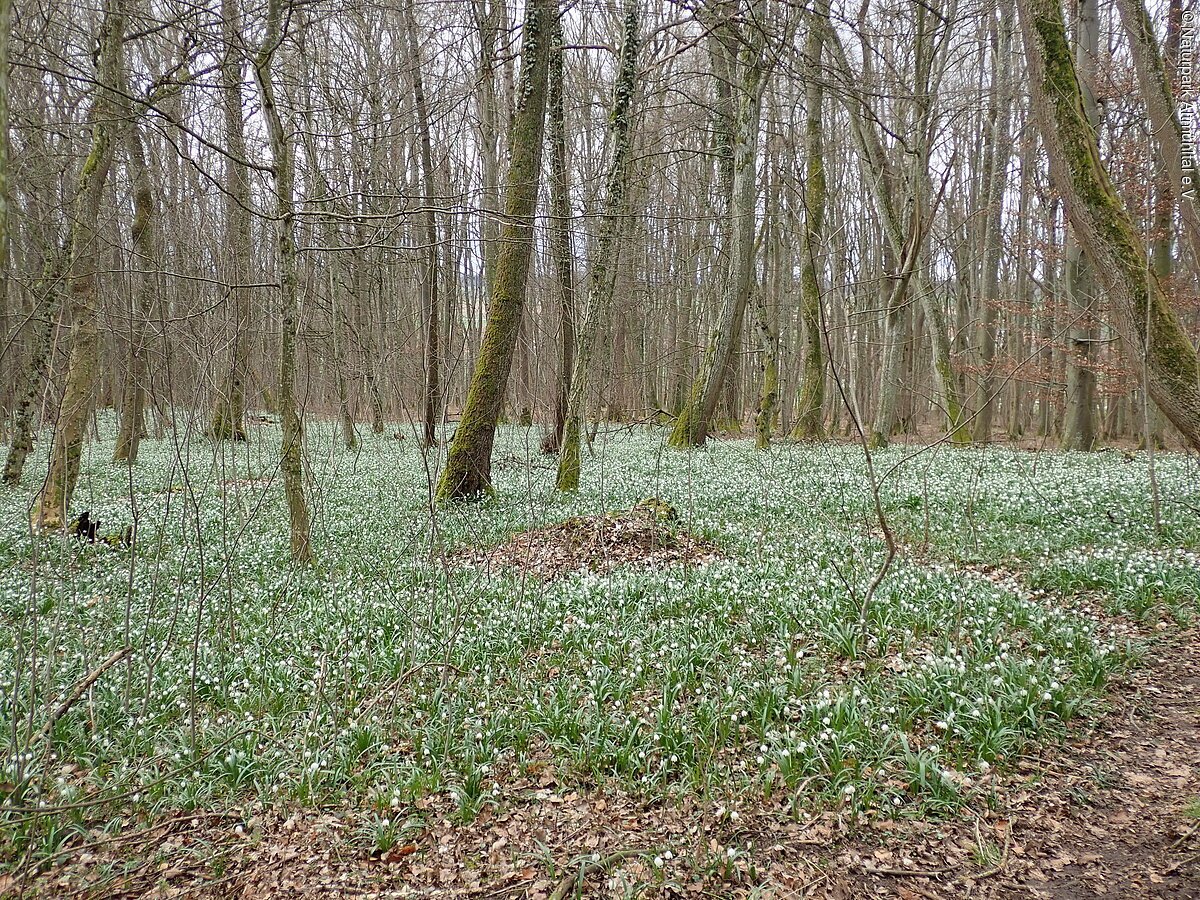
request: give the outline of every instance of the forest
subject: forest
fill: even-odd
[[[0,0],[0,897],[91,898],[934,898],[1200,897],[1200,473],[1200,75],[1192,0]]]

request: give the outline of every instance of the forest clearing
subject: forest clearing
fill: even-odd
[[[926,898],[1200,898],[1200,98],[1196,0],[0,0],[0,897],[106,900],[177,898]]]
[[[22,493],[5,494],[2,519],[5,701],[9,791],[4,816],[10,884],[56,896],[485,896],[498,892],[545,897],[593,857],[623,853],[580,885],[608,896],[790,896],[807,884],[823,895],[930,870],[911,896],[1003,896],[1002,886],[1055,884],[1064,867],[1110,879],[1118,862],[1095,835],[1066,828],[1067,809],[1098,810],[1107,791],[1145,790],[1151,779],[1129,781],[1103,753],[1119,753],[1106,728],[1172,745],[1136,723],[1148,696],[1200,678],[1193,641],[1200,600],[1200,478],[1194,457],[1159,454],[1157,480],[1165,498],[1157,530],[1146,494],[1146,456],[895,447],[875,454],[881,505],[898,549],[890,564],[859,447],[783,444],[765,455],[748,440],[722,441],[683,457],[665,446],[666,428],[602,430],[578,493],[558,494],[535,429],[503,427],[498,438],[496,499],[441,511],[430,503],[429,459],[407,442],[370,436],[349,452],[330,423],[313,424],[308,437],[317,563],[298,571],[288,564],[287,508],[278,473],[277,429],[259,425],[247,445],[146,440],[131,496],[128,469],[109,460],[115,425],[108,416],[83,464],[81,499],[102,522],[136,521],[138,564],[126,549],[28,534]],[[514,534],[636,506],[650,496],[676,511],[661,527],[716,549],[698,558],[639,563],[632,551],[610,570],[541,573],[510,555],[495,567],[462,549],[504,546]],[[1184,897],[1195,887],[1198,749],[1170,761],[1169,793],[1149,801],[1160,851],[1157,869],[1128,845],[1148,896],[1155,877]],[[48,712],[121,647],[132,648],[54,720]],[[32,696],[20,668],[32,658],[43,668]],[[1198,710],[1185,704],[1187,734],[1196,735]]]

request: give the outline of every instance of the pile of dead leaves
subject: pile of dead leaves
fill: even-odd
[[[678,565],[702,565],[722,556],[715,546],[686,532],[680,525],[677,513],[670,505],[655,497],[639,503],[629,510],[600,515],[578,516],[553,525],[516,534],[504,543],[492,547],[467,549],[462,556],[463,562],[490,571],[515,571],[550,580],[583,570],[601,574],[623,566],[663,567]]]

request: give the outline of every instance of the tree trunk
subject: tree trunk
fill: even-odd
[[[127,107],[127,161],[133,186],[134,218],[132,229],[133,252],[140,270],[137,301],[130,304],[130,332],[129,357],[113,460],[136,463],[141,438],[145,431],[145,417],[144,412],[148,369],[146,333],[158,287],[158,215],[145,150],[137,122],[131,109]]]
[[[739,34],[734,22],[728,18],[719,25],[733,34],[731,41],[737,49],[734,58],[740,71],[736,90],[734,118],[732,196],[730,206],[730,272],[724,286],[721,307],[696,377],[669,439],[670,446],[681,448],[704,444],[740,338],[746,307],[752,287],[756,229],[757,150],[765,72],[762,56],[761,9],[747,16],[746,33]]]
[[[131,229],[132,247],[139,273],[139,283],[136,301],[131,298],[129,309],[130,324],[129,357],[123,390],[118,432],[113,458],[114,462],[136,463],[141,439],[145,432],[145,405],[148,373],[147,334],[155,300],[161,288],[159,280],[159,210],[155,198],[147,156],[137,116],[130,99],[129,78],[122,68],[120,86],[117,102],[125,122],[126,163],[132,185],[134,218]]]
[[[823,82],[820,76],[825,30],[816,18],[822,11],[810,17],[806,53],[809,76],[805,86],[806,108],[805,136],[806,140],[805,228],[801,264],[801,316],[803,328],[803,372],[797,399],[797,413],[792,435],[796,439],[809,440],[822,438],[826,368],[822,329],[820,271],[817,261],[822,249],[826,196],[826,183],[822,116]]]
[[[1128,38],[1139,87],[1145,101],[1159,159],[1167,174],[1175,197],[1179,199],[1183,234],[1187,240],[1196,261],[1200,264],[1200,209],[1197,192],[1200,187],[1200,173],[1197,169],[1195,149],[1187,147],[1194,135],[1185,135],[1172,85],[1174,67],[1169,68],[1158,45],[1155,27],[1142,0],[1116,0],[1116,6]],[[1177,52],[1180,9],[1178,3],[1174,0],[1169,4],[1168,41],[1174,40],[1176,47],[1168,56]]]
[[[62,281],[66,273],[69,248],[49,245],[41,277],[34,287],[35,304],[31,318],[31,344],[14,410],[13,436],[3,471],[3,482],[13,487],[20,482],[26,461],[33,447],[35,405],[46,376],[51,353],[54,328],[62,306]]]
[[[8,338],[9,285],[10,275],[12,228],[10,212],[10,152],[9,53],[12,30],[12,0],[0,0],[0,339]],[[10,398],[6,388],[0,395],[0,403],[6,403]]]
[[[1010,83],[1012,68],[1012,37],[1013,25],[1010,5],[1001,4],[999,24],[993,18],[992,27],[999,32],[993,44],[993,91],[987,165],[985,169],[985,227],[981,285],[980,372],[977,388],[974,440],[980,443],[988,443],[991,439],[995,401],[993,397],[1001,257],[1003,248],[1002,211],[1006,191],[1010,150],[1010,127],[1013,98]]]
[[[890,278],[890,288],[885,308],[883,347],[883,359],[880,371],[879,390],[869,443],[872,449],[886,448],[890,440],[895,422],[895,414],[901,380],[902,344],[901,336],[908,311],[905,298],[917,258],[919,243],[916,232],[912,232],[901,258],[899,268]]]
[[[405,28],[407,36],[409,66],[419,130],[419,156],[422,180],[423,206],[420,216],[425,264],[420,284],[425,330],[424,359],[425,377],[422,395],[423,419],[423,439],[426,447],[434,447],[437,442],[436,429],[441,410],[441,367],[438,284],[439,272],[439,240],[433,205],[435,201],[434,178],[429,115],[426,102],[412,0],[405,7]]]
[[[307,128],[302,138],[310,166],[310,177],[319,189],[318,208],[327,214],[324,233],[329,310],[331,355],[330,366],[332,370],[344,445],[347,450],[354,451],[358,448],[358,435],[350,403],[344,330],[344,316],[340,275],[342,271],[341,257],[342,251],[341,233],[333,216],[333,191],[320,167],[315,140],[316,129],[312,114],[313,106],[311,97],[307,90],[313,81],[306,68],[302,81],[305,86],[305,116]]]
[[[482,186],[482,218],[480,224],[480,236],[483,246],[483,271],[484,281],[488,288],[494,283],[496,257],[499,247],[499,173],[500,165],[498,100],[496,91],[497,41],[502,19],[506,18],[503,6],[506,0],[476,0],[474,10],[480,39],[479,106],[479,127]]]
[[[557,278],[560,320],[560,350],[559,377],[556,387],[552,425],[543,438],[541,448],[544,453],[557,453],[561,445],[572,381],[576,340],[575,315],[575,281],[574,277],[569,175],[566,162],[566,142],[564,97],[563,40],[560,24],[556,22],[553,53],[548,84],[548,114],[551,181],[550,190],[549,247]]]
[[[1096,263],[1096,271],[1144,352],[1150,396],[1193,448],[1200,449],[1200,360],[1153,271],[1147,271],[1146,253],[1129,214],[1119,198],[1100,159],[1096,137],[1086,115],[1084,98],[1068,41],[1058,0],[1019,0],[1020,17],[1035,102],[1049,156],[1052,182],[1067,199],[1071,224]]]
[[[876,418],[872,429],[871,444],[876,447],[887,445],[898,387],[899,353],[893,319],[904,308],[909,282],[913,280],[932,343],[933,375],[941,399],[949,433],[956,444],[970,441],[963,423],[960,394],[950,358],[950,344],[943,312],[923,273],[921,259],[934,211],[929,172],[932,108],[931,82],[936,43],[926,24],[932,11],[922,5],[917,5],[916,85],[911,102],[915,130],[909,170],[908,223],[903,223],[896,205],[898,176],[886,156],[874,113],[860,90],[855,89],[854,80],[841,41],[826,15],[820,17],[825,42],[842,85],[842,103],[848,114],[854,143],[865,168],[890,250],[901,263],[887,303],[887,333]]]
[[[761,287],[754,291],[756,318],[755,324],[762,357],[762,368],[759,398],[755,414],[755,443],[757,449],[768,449],[775,424],[779,405],[779,334],[770,319],[764,291]]]
[[[589,273],[588,297],[580,327],[580,344],[574,360],[565,426],[555,485],[559,491],[577,491],[581,470],[580,449],[590,364],[594,354],[598,329],[609,313],[618,264],[620,247],[619,234],[628,186],[633,100],[636,89],[639,17],[637,0],[629,0],[624,17],[624,34],[619,69],[613,92],[612,125],[612,154],[594,258]]]
[[[557,10],[555,0],[531,0],[527,8],[523,30],[522,63],[517,107],[513,118],[510,143],[511,159],[506,185],[505,220],[496,261],[487,322],[460,423],[456,429],[437,492],[440,501],[478,497],[491,488],[491,454],[495,431],[504,398],[523,311],[526,282],[532,248],[534,218],[540,176],[550,49]]]
[[[112,160],[119,115],[111,87],[118,84],[122,67],[122,45],[126,21],[122,0],[109,0],[101,23],[99,38],[98,83],[89,118],[92,128],[92,144],[79,176],[68,242],[70,302],[73,335],[67,374],[50,456],[49,473],[32,510],[32,524],[38,529],[64,528],[78,477],[86,427],[92,411],[99,350],[98,319],[98,272],[100,268],[98,230],[99,207]]]
[[[292,151],[277,105],[275,84],[271,70],[275,53],[282,40],[283,6],[289,0],[269,0],[263,44],[255,60],[254,69],[273,158],[273,178],[276,197],[276,228],[280,270],[281,322],[279,386],[279,410],[282,428],[281,469],[289,514],[291,555],[295,562],[306,563],[312,559],[309,513],[303,485],[303,427],[295,397],[295,369],[299,306],[297,266],[297,249],[295,243],[294,173]]]
[[[220,80],[223,119],[228,152],[224,157],[225,175],[224,195],[226,248],[231,260],[229,292],[233,310],[233,318],[229,367],[215,402],[209,433],[216,440],[245,441],[246,384],[250,346],[249,326],[250,288],[245,285],[250,281],[251,225],[251,192],[246,162],[246,147],[244,134],[242,85],[242,59],[236,48],[241,43],[240,28],[241,15],[238,0],[222,0],[222,37],[224,46],[220,67]]]
[[[1072,223],[1068,235],[1066,253],[1066,289],[1072,320],[1070,327],[1066,374],[1066,412],[1061,443],[1063,449],[1092,450],[1096,441],[1096,381],[1091,351],[1095,343],[1093,320],[1095,297],[1091,264]],[[1099,24],[1097,14],[1097,0],[1078,0],[1078,41],[1075,52],[1075,67],[1087,123],[1094,134],[1100,122],[1093,93],[1096,75],[1096,57],[1099,47]]]

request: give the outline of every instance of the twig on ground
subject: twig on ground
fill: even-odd
[[[1173,863],[1163,870],[1163,874],[1172,874],[1183,866],[1200,858],[1200,852],[1198,852],[1182,858]]]
[[[1194,834],[1196,833],[1197,829],[1200,829],[1200,823],[1194,825],[1178,838],[1169,846],[1168,851],[1172,851]]]
[[[81,680],[70,693],[54,711],[35,737],[34,743],[39,742],[48,737],[57,723],[86,692],[106,671],[129,655],[132,651],[131,647],[126,646],[114,652],[98,667]]]
[[[975,880],[982,880],[994,876],[1004,869],[1008,862],[1012,838],[1013,824],[1010,818],[1006,832],[1004,846],[1000,860],[994,866],[971,877]],[[982,849],[982,836],[979,830],[979,821],[977,818],[975,826],[977,847]]]

